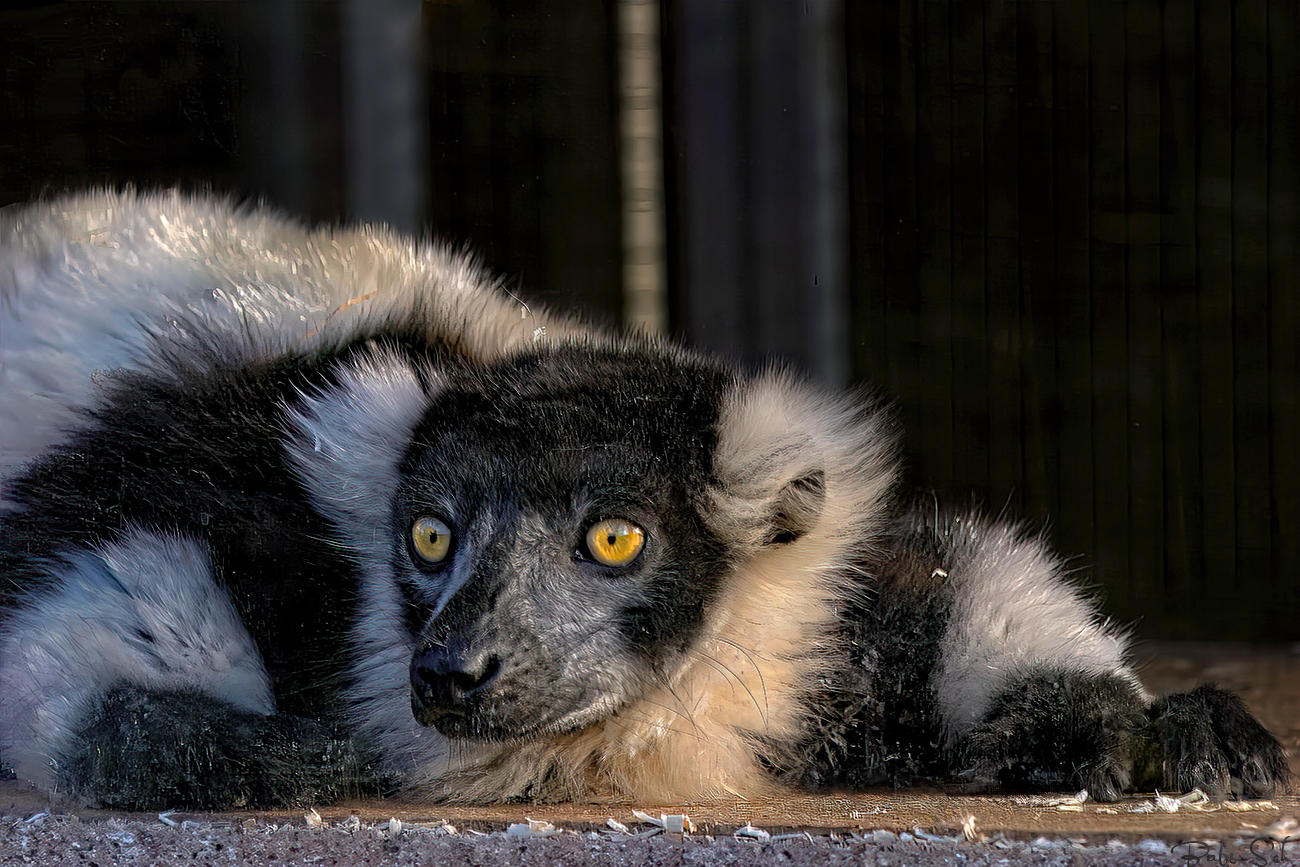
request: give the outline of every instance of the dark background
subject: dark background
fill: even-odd
[[[1300,275],[1297,163],[1300,158],[1300,28],[1295,0],[1060,0],[1053,2],[790,0],[664,0],[662,17],[670,331],[748,362],[778,357],[834,385],[872,381],[899,403],[913,481],[959,504],[973,503],[1042,525],[1083,577],[1105,590],[1107,612],[1151,638],[1300,640],[1300,493],[1296,278]],[[264,199],[311,220],[377,219],[469,244],[531,297],[617,323],[622,313],[622,266],[617,11],[613,1],[267,2],[26,3],[0,11],[0,205],[88,184],[181,185]],[[385,74],[384,26],[407,33],[419,62],[412,88]]]

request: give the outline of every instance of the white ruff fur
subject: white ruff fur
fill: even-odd
[[[441,765],[446,754],[446,740],[437,731],[418,725],[410,710],[408,671],[416,644],[401,622],[402,601],[387,567],[391,551],[388,499],[398,483],[398,464],[412,431],[430,401],[414,372],[404,361],[378,353],[354,368],[343,372],[338,386],[306,396],[288,413],[297,435],[287,441],[289,455],[315,502],[354,549],[362,554],[357,624],[353,636],[356,665],[348,692],[354,724],[383,747],[384,760],[390,770],[402,772],[429,765]],[[436,381],[436,373],[428,371],[429,381]]]
[[[427,408],[429,398],[415,372],[407,363],[387,352],[377,351],[357,359],[356,364],[338,368],[339,384],[320,393],[302,395],[299,403],[286,409],[296,435],[286,439],[286,449],[305,486],[353,547],[362,550],[372,549],[378,536],[384,546],[388,540],[384,522],[389,510],[389,497],[398,484],[398,463],[415,426]],[[426,382],[438,382],[438,373],[425,370]]]

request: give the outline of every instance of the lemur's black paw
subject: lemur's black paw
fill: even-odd
[[[995,699],[981,720],[960,739],[957,748],[958,777],[974,790],[1071,791],[1086,789],[1095,800],[1115,800],[1131,785],[1136,736],[1145,723],[1141,699],[1129,682],[1115,676],[1072,673],[1045,673],[1016,681]]]
[[[1286,755],[1280,743],[1252,715],[1238,696],[1208,683],[1189,692],[1173,694],[1157,699],[1148,710],[1158,744],[1164,785],[1184,792],[1198,788],[1213,797],[1237,796],[1255,798],[1268,796],[1287,780],[1289,773]]]
[[[73,750],[59,761],[60,785],[80,801],[97,806],[135,810],[187,807],[203,809],[300,804],[330,798],[357,764],[353,745],[316,720],[284,715],[267,716],[236,708],[218,699],[195,691],[161,691],[120,684],[107,692],[84,721]]]

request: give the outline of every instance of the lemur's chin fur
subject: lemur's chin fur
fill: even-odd
[[[385,791],[452,801],[628,799],[647,804],[928,780],[969,789],[1063,789],[1111,799],[1133,786],[1199,787],[1218,795],[1265,795],[1287,779],[1285,753],[1235,696],[1212,687],[1153,700],[1126,661],[1126,640],[1072,584],[1042,540],[1017,528],[900,493],[895,422],[871,394],[834,395],[780,370],[749,371],[655,339],[609,334],[519,303],[463,257],[374,229],[308,229],[265,210],[180,193],[92,193],[3,210],[0,222],[0,761],[23,778],[89,803],[126,807],[282,804]]]

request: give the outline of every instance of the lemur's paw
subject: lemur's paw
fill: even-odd
[[[1252,715],[1238,696],[1208,683],[1192,691],[1165,696],[1154,701],[1148,710],[1160,751],[1161,773],[1164,785],[1183,792],[1198,788],[1213,797],[1235,796],[1252,798],[1267,797],[1289,778],[1286,754],[1280,743]]]
[[[959,780],[966,782],[968,790],[1087,791],[1094,800],[1115,800],[1131,786],[1136,736],[1145,723],[1141,699],[1127,681],[1113,676],[1072,673],[1045,673],[1015,681],[992,702],[982,719],[959,740],[956,757]]]
[[[302,804],[330,795],[330,784],[343,777],[354,762],[351,748],[316,720],[282,715],[265,716],[236,708],[197,691],[157,691],[124,684],[111,688],[84,721],[71,753],[60,759],[60,787],[82,802],[96,806],[136,810],[184,807],[205,809]]]

